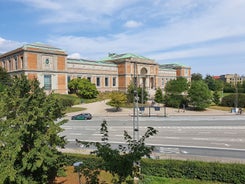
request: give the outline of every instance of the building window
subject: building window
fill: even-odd
[[[116,77],[113,77],[113,86],[116,86]]]
[[[18,57],[15,57],[14,61],[15,59],[15,69],[18,70]]]
[[[185,76],[188,76],[189,70],[187,69],[185,69]]]
[[[106,77],[105,80],[105,86],[108,86],[108,77]]]
[[[23,67],[23,56],[21,56],[20,61],[20,69],[24,68]]]
[[[67,76],[67,82],[70,82],[71,80],[71,76]]]
[[[162,86],[166,85],[165,84],[165,81],[163,77],[162,79]]]
[[[12,71],[12,63],[10,59],[8,62],[8,71]]]
[[[97,77],[96,80],[96,86],[100,86],[100,77]]]
[[[91,81],[91,77],[87,77],[87,79],[90,83]]]
[[[52,89],[51,86],[52,86],[51,79],[51,75],[44,75],[44,89],[47,90],[51,90]]]

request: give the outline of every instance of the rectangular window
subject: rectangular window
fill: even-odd
[[[113,77],[113,86],[116,86],[116,77]]]
[[[97,77],[96,80],[96,86],[100,86],[100,77]]]
[[[20,69],[24,68],[23,67],[23,56],[21,56],[20,61]]]
[[[162,86],[166,85],[165,84],[165,81],[163,77],[162,79]]]
[[[91,77],[87,77],[87,79],[90,83],[91,81]]]
[[[8,71],[12,71],[12,63],[10,59],[8,62]]]
[[[189,76],[188,75],[189,70],[187,69],[185,69],[185,76]]]
[[[67,82],[70,82],[71,78],[71,76],[67,76]]]
[[[18,57],[15,57],[14,61],[15,59],[15,70],[18,70]]]
[[[47,90],[51,90],[52,89],[51,86],[52,86],[51,79],[51,75],[44,75],[44,89]]]
[[[108,86],[108,77],[106,77],[105,80],[105,86]]]

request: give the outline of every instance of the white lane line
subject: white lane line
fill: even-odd
[[[84,135],[81,133],[71,133],[68,135]]]
[[[181,138],[179,137],[162,137],[165,139],[170,139],[179,140]]]
[[[211,139],[208,138],[192,138],[192,140],[205,141],[203,140],[207,141]]]

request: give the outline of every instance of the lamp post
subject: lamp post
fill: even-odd
[[[82,184],[81,179],[81,171],[79,170],[79,166],[83,164],[83,162],[81,161],[79,162],[75,162],[73,165],[75,169],[75,170],[78,174],[78,184]]]
[[[139,108],[138,104],[139,98],[137,88],[137,83],[138,85],[136,73],[137,67],[136,62],[134,62],[134,99],[133,116],[133,139],[135,140],[139,140]],[[136,116],[136,121],[135,119]]]
[[[234,111],[235,109],[235,113],[237,113],[238,105],[238,94],[237,81],[237,76],[238,78],[237,74],[234,74],[234,79],[235,85],[234,83],[235,87],[235,102],[234,103],[235,107]]]

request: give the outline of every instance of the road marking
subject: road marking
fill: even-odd
[[[84,135],[81,133],[70,133],[70,135]]]
[[[179,154],[180,152],[179,148],[172,148],[160,147],[159,150],[160,153],[169,154]]]
[[[196,140],[205,141],[203,140],[207,141],[211,139],[207,138],[192,138],[192,140]]]
[[[179,139],[180,139],[180,137],[162,137],[165,139],[176,139],[174,140]]]

